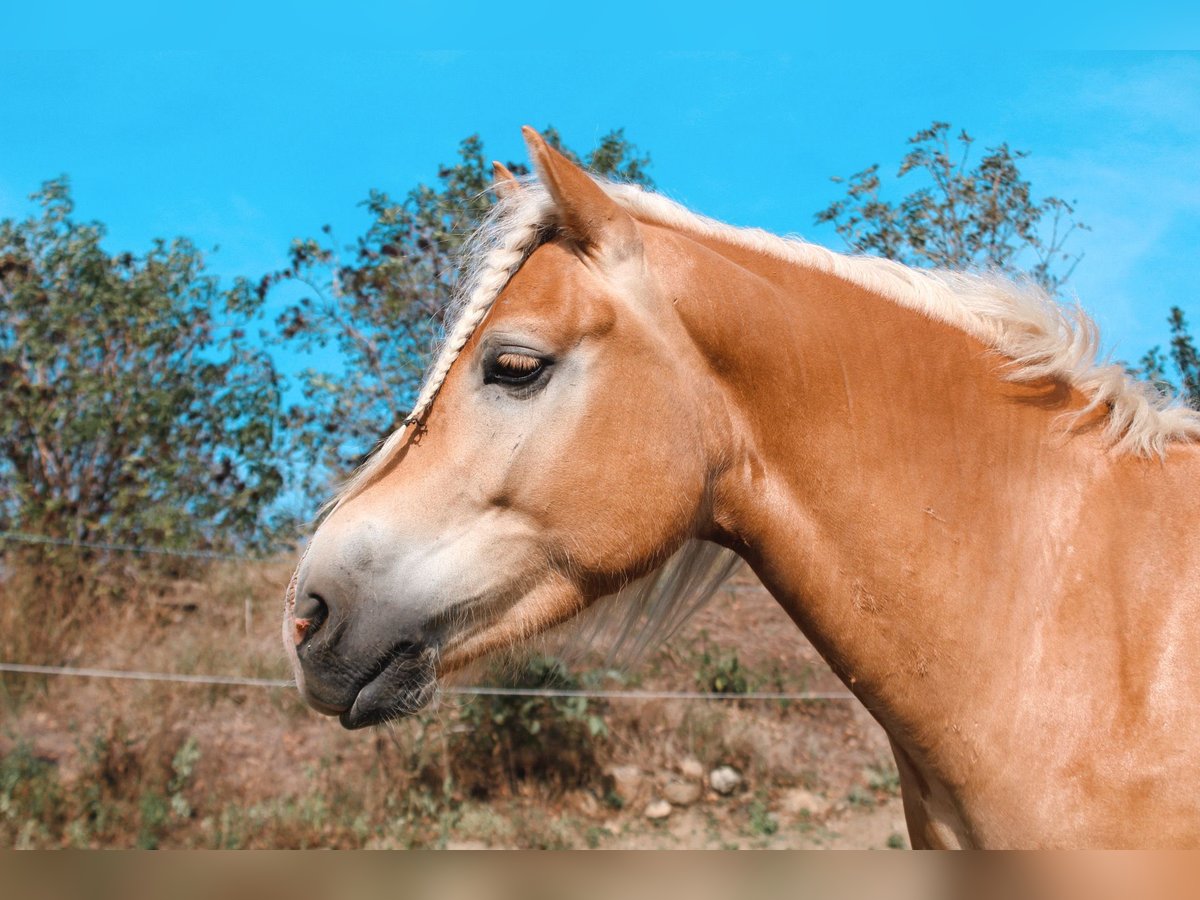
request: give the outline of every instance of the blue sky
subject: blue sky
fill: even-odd
[[[556,125],[570,145],[584,149],[610,128],[620,127],[653,158],[652,173],[662,191],[708,215],[840,246],[836,235],[813,225],[813,213],[839,194],[829,176],[849,174],[875,161],[892,173],[910,134],[938,118],[966,128],[984,145],[1005,141],[1032,154],[1023,166],[1039,195],[1054,194],[1076,202],[1079,216],[1093,228],[1073,244],[1085,254],[1071,287],[1100,322],[1107,345],[1128,359],[1167,339],[1166,310],[1175,303],[1200,327],[1196,248],[1200,243],[1200,54],[1047,51],[849,52],[825,44],[788,53],[750,49],[734,52],[543,50],[533,30],[525,50],[397,51],[406,41],[371,29],[360,43],[341,39],[346,23],[332,15],[328,46],[271,37],[264,20],[214,33],[212,19],[197,23],[190,49],[165,49],[131,25],[97,51],[86,20],[48,50],[10,38],[0,60],[0,217],[27,213],[26,196],[48,177],[70,174],[80,216],[107,222],[113,249],[144,249],[152,237],[185,234],[207,249],[216,272],[254,277],[281,265],[290,238],[314,234],[327,221],[347,240],[366,223],[356,205],[373,186],[401,194],[451,159],[460,138],[478,131],[495,158],[522,159],[519,125]],[[176,11],[175,45],[187,48],[193,23]],[[114,30],[114,23],[97,17],[94,28]]]

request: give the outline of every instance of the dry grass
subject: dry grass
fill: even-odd
[[[583,705],[447,699],[440,708],[392,727],[349,733],[308,710],[291,690],[67,679],[31,679],[6,677],[0,738],[0,841],[4,846],[329,847],[430,847],[468,845],[536,847],[747,846],[884,843],[896,828],[897,803],[889,779],[885,740],[862,711],[848,704],[768,704],[659,701]],[[56,600],[30,589],[11,565],[5,579],[3,654],[9,660],[174,672],[289,677],[276,637],[281,599],[291,560],[253,565],[219,564],[207,570],[128,577],[120,595],[100,579]],[[743,577],[667,647],[624,678],[596,672],[575,675],[595,684],[694,689],[737,653],[739,675],[752,687],[825,688],[836,683],[775,605]],[[665,825],[647,823],[641,809],[688,756],[705,767],[731,764],[745,775],[745,786],[728,799],[708,792],[692,807],[677,809]],[[775,812],[780,793],[801,786],[839,803],[844,824],[814,823]],[[633,763],[645,771],[646,797],[624,806],[614,795],[609,766]],[[849,818],[878,821],[869,837],[850,838]],[[47,623],[44,603],[65,615]]]

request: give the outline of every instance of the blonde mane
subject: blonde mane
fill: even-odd
[[[610,196],[639,221],[719,240],[846,280],[878,295],[963,330],[1010,360],[1007,377],[1018,382],[1053,377],[1075,387],[1090,400],[1080,417],[1100,408],[1108,409],[1104,436],[1116,451],[1143,456],[1163,455],[1169,442],[1200,439],[1200,414],[1129,376],[1119,364],[1098,361],[1099,335],[1093,320],[1078,306],[1064,306],[1033,283],[1018,283],[1000,276],[917,269],[881,258],[842,254],[794,237],[781,237],[757,228],[735,227],[698,214],[669,199],[636,186],[594,179]],[[460,286],[446,314],[446,338],[424,380],[413,409],[403,424],[344,485],[332,505],[337,505],[366,485],[397,449],[408,426],[419,423],[428,411],[449,370],[505,286],[531,253],[557,232],[556,209],[547,189],[530,177],[499,200],[465,246]]]

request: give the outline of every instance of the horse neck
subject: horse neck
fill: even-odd
[[[1054,508],[1068,522],[1084,491],[1078,475],[1104,463],[1096,438],[1057,436],[1054,419],[1067,409],[1085,405],[1082,396],[1061,384],[1019,385],[1003,380],[1002,361],[967,334],[837,278],[716,241],[674,235],[669,259],[688,259],[665,277],[684,326],[705,358],[728,416],[715,425],[726,433],[722,464],[713,481],[714,537],[738,550],[822,654],[894,734],[941,728],[938,710],[965,700],[974,686],[1015,674],[1021,617],[1013,599],[1034,596],[1052,574],[1043,541],[1055,541],[1027,512]]]

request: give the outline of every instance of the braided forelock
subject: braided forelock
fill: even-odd
[[[405,425],[416,424],[425,416],[455,361],[485,318],[506,285],[532,252],[550,236],[554,217],[554,206],[548,192],[538,182],[524,181],[520,187],[500,199],[468,241],[463,254],[462,268],[464,275],[461,286],[447,313],[447,336],[426,376],[413,409],[404,421]]]

